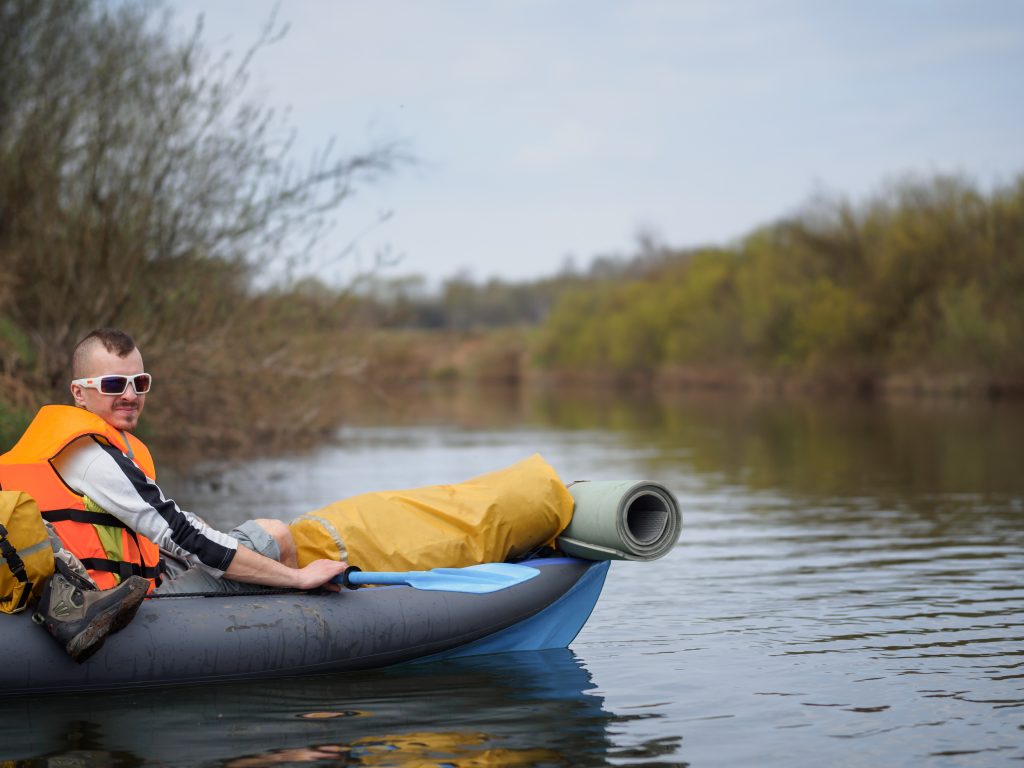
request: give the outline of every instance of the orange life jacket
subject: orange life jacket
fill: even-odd
[[[158,583],[161,566],[159,549],[152,541],[128,528],[114,516],[87,506],[85,498],[65,484],[50,461],[79,436],[93,435],[121,451],[150,479],[155,479],[155,470],[150,452],[140,440],[115,428],[93,413],[72,406],[50,405],[42,407],[14,448],[0,457],[0,489],[25,491],[36,500],[43,517],[53,525],[65,546],[82,561],[100,589],[109,589],[131,574],[141,575],[151,580],[151,587]]]

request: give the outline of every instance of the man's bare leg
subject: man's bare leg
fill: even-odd
[[[256,519],[255,522],[274,538],[278,545],[280,553],[280,562],[292,568],[298,567],[296,546],[289,527],[284,522],[274,519]]]

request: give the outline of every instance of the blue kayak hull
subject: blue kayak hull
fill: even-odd
[[[123,689],[324,674],[378,668],[402,663],[513,651],[528,651],[567,647],[586,622],[600,594],[610,564],[552,557],[528,562],[541,572],[535,579],[493,593],[480,595],[416,590],[410,587],[386,587],[322,594],[164,598],[145,601],[131,625],[108,639],[103,648],[83,664],[77,664],[25,614],[0,617],[0,647],[4,648],[5,664],[0,665],[0,696]]]

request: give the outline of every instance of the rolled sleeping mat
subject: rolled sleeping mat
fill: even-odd
[[[591,560],[653,560],[663,556],[675,546],[680,534],[682,521],[678,503],[673,494],[663,485],[647,481],[576,481],[567,487],[575,502],[572,520],[556,541],[558,549],[570,556]]]

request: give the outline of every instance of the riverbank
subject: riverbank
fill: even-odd
[[[591,393],[627,393],[635,397],[650,392],[660,397],[704,393],[787,400],[842,398],[885,401],[907,399],[965,401],[1024,399],[1024,379],[985,372],[925,369],[887,370],[836,366],[809,371],[758,368],[738,363],[662,367],[623,372],[593,367],[547,368],[537,365],[531,345],[537,331],[523,327],[479,331],[371,330],[359,334],[323,332],[305,344],[297,365],[275,373],[275,355],[251,355],[219,372],[210,360],[176,366],[163,354],[150,367],[159,383],[149,401],[141,432],[143,438],[158,441],[162,451],[177,464],[186,464],[213,456],[241,458],[311,449],[325,441],[371,400],[382,410],[401,409],[410,402],[410,394],[434,387],[499,389],[509,405],[532,391]],[[28,388],[11,385],[0,394],[0,450],[7,450],[22,432],[41,403]],[[226,392],[219,382],[237,380],[238,388]]]
[[[738,362],[695,365],[638,366],[636,371],[622,371],[594,366],[566,367],[541,366],[536,361],[534,342],[538,331],[533,328],[470,331],[378,330],[369,339],[370,352],[364,373],[375,386],[386,387],[414,385],[420,382],[453,382],[577,388],[607,388],[633,390],[723,391],[769,396],[775,395],[816,397],[840,395],[860,397],[900,398],[917,397],[978,398],[1024,397],[1024,377],[998,374],[982,370],[929,368],[922,366],[891,370],[842,364],[824,365],[808,370],[792,367],[767,367]]]

